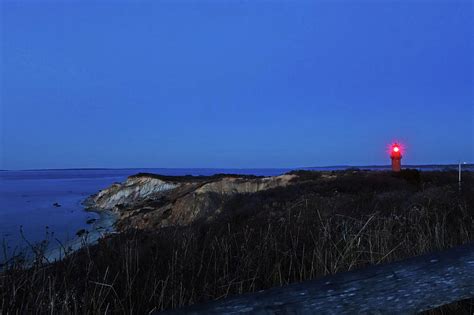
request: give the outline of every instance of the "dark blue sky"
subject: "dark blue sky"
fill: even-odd
[[[460,159],[474,162],[474,41],[473,7],[470,1],[338,1],[334,2],[232,1],[208,1],[92,2],[88,1],[40,2],[1,1],[1,169],[91,167],[287,167],[347,164],[356,165],[389,164],[386,145],[398,138],[406,147],[404,164],[453,163]]]

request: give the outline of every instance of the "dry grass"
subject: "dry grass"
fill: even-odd
[[[309,178],[289,190],[276,190],[250,195],[240,195],[229,200],[222,216],[211,222],[203,222],[187,227],[162,229],[153,233],[130,231],[102,240],[100,244],[73,254],[63,261],[52,264],[37,263],[26,271],[21,263],[11,265],[7,271],[0,275],[0,302],[4,313],[48,312],[53,313],[147,313],[154,310],[171,309],[210,300],[315,278],[368,265],[392,261],[474,241],[474,207],[472,185],[462,195],[443,175],[435,174],[412,186],[401,179],[386,178],[381,188],[366,189],[365,182],[358,179],[359,188],[350,187],[355,191],[343,191],[346,183],[326,184]]]

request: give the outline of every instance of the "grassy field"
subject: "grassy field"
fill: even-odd
[[[405,171],[399,174],[351,170],[331,173],[301,172],[293,185],[250,194],[235,195],[227,199],[219,217],[210,222],[204,220],[185,227],[170,227],[151,232],[131,230],[105,238],[98,244],[72,254],[65,260],[51,264],[43,264],[40,259],[29,269],[20,260],[13,264],[0,277],[0,301],[3,313],[51,312],[56,313],[101,313],[108,312],[145,313],[174,308],[301,281],[375,264],[388,262],[470,242],[474,240],[474,173],[465,174],[462,192],[458,190],[456,172],[429,172]],[[467,301],[430,312],[436,314],[469,312],[473,302]]]

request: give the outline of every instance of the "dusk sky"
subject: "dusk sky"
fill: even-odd
[[[1,1],[0,169],[76,168],[85,167],[179,167],[254,168],[389,164],[387,145],[398,139],[406,149],[403,164],[474,162],[474,12],[472,1],[373,1],[355,4],[351,1],[117,1]]]

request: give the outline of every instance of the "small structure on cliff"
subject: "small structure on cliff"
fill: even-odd
[[[400,172],[401,170],[402,149],[400,145],[401,144],[395,143],[391,145],[390,156],[392,163],[392,171],[395,172]]]

